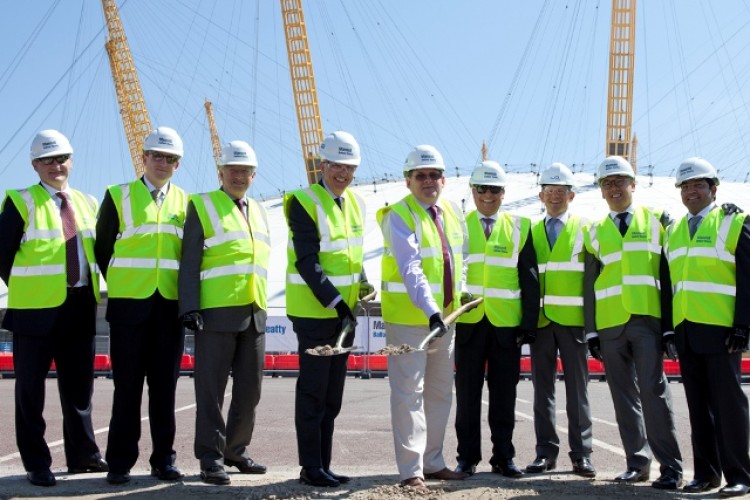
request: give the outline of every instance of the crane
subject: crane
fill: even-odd
[[[119,107],[134,168],[137,176],[143,175],[144,170],[142,159],[142,148],[144,139],[151,129],[151,124],[140,84],[117,8],[115,0],[102,0],[102,4],[108,31],[108,38],[105,45],[109,60]]]
[[[637,142],[631,139],[635,49],[636,0],[612,0],[612,14],[609,61],[609,75],[607,109],[607,133],[605,151],[606,156],[615,155],[622,156],[630,162],[636,172]]]
[[[212,105],[211,101],[206,99],[204,104],[206,111],[210,133],[214,157],[217,165],[221,154],[221,145],[216,125],[213,114]]]
[[[319,146],[323,139],[322,126],[314,77],[302,7],[301,0],[281,0],[281,5],[290,71],[303,155],[309,185],[317,183],[320,178],[319,157]]]

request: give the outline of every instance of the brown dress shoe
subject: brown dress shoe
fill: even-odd
[[[446,467],[436,472],[430,473],[425,473],[425,479],[446,480],[464,480],[469,475],[464,472],[458,472],[452,471]]]
[[[430,492],[429,488],[425,484],[421,477],[413,477],[400,482],[401,487],[409,488],[414,491],[420,494],[425,494]]]

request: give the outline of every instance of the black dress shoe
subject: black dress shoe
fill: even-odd
[[[156,467],[152,466],[151,471],[151,476],[156,477],[161,480],[169,481],[173,481],[178,480],[183,478],[184,476],[178,468],[171,464],[163,467]]]
[[[718,491],[721,497],[729,497],[742,496],[747,494],[750,490],[750,486],[738,483],[728,485]]]
[[[300,474],[300,482],[308,485],[324,487],[336,487],[340,485],[340,482],[332,477],[323,470],[322,467],[302,467]]]
[[[647,468],[642,470],[634,468],[628,468],[628,470],[615,478],[614,481],[619,482],[624,482],[629,483],[640,482],[649,480],[650,476],[650,472]]]
[[[661,476],[652,483],[652,487],[657,489],[670,490],[676,490],[681,486],[683,482],[681,473],[674,470],[675,469],[667,468],[661,475]]]
[[[525,471],[527,473],[539,473],[555,469],[556,465],[556,460],[552,459],[542,456],[537,456],[535,460],[530,464],[526,466]]]
[[[121,472],[109,471],[106,477],[107,483],[114,485],[119,485],[124,484],[129,482],[131,478],[129,472]]]
[[[578,475],[584,477],[592,478],[596,476],[596,471],[589,458],[585,457],[573,461],[573,473]]]
[[[498,474],[511,478],[518,478],[523,476],[523,471],[514,464],[513,460],[507,460],[505,463],[492,465],[492,472]]]
[[[717,488],[720,484],[720,480],[715,478],[709,481],[704,481],[696,479],[692,480],[683,487],[683,491],[687,493],[700,493],[708,491]]]
[[[207,484],[222,485],[228,485],[231,481],[229,476],[225,471],[224,467],[217,465],[213,465],[201,470],[200,475],[201,480]]]
[[[325,472],[331,477],[336,480],[340,483],[343,484],[347,483],[351,481],[351,478],[348,476],[337,474],[333,472],[329,469],[325,470]]]
[[[87,463],[83,465],[75,467],[68,467],[68,473],[71,474],[93,473],[104,472],[108,472],[109,470],[107,462],[103,458],[99,457],[91,459],[92,460]]]
[[[464,473],[470,476],[474,475],[476,472],[476,464],[471,464],[465,461],[459,460],[455,469],[455,472]]]
[[[239,461],[225,459],[224,462],[225,466],[230,467],[234,467],[238,468],[241,473],[246,474],[265,474],[267,470],[266,466],[254,462],[251,458],[247,458]]]
[[[48,468],[43,470],[29,471],[27,473],[27,478],[31,484],[38,486],[50,487],[56,485],[56,479],[52,473]]]

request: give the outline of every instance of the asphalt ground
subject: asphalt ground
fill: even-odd
[[[175,445],[178,467],[187,475],[181,485],[191,485],[199,490],[168,490],[176,486],[150,478],[148,460],[151,448],[147,409],[148,399],[146,390],[143,397],[141,452],[138,462],[131,472],[133,479],[128,485],[116,487],[105,482],[104,474],[68,475],[62,447],[62,420],[55,378],[47,379],[46,435],[53,457],[52,469],[59,482],[54,488],[33,487],[28,482],[15,444],[13,399],[14,379],[0,379],[0,429],[0,498],[21,498],[43,496],[102,498],[117,496],[147,497],[168,495],[185,496],[223,495],[228,498],[373,498],[369,495],[357,496],[351,490],[323,492],[306,490],[298,484],[299,469],[297,460],[294,421],[294,394],[296,377],[266,377],[263,382],[263,394],[258,409],[256,426],[250,450],[252,458],[268,467],[268,474],[261,476],[232,475],[232,486],[212,487],[200,483],[198,462],[193,455],[195,404],[192,378],[184,376],[179,379],[176,396],[177,435]],[[593,380],[588,385],[594,423],[594,450],[592,461],[598,472],[595,482],[570,474],[571,464],[567,457],[567,423],[563,381],[557,381],[557,426],[562,444],[557,470],[539,475],[530,475],[518,480],[510,480],[490,473],[489,459],[491,448],[486,421],[486,391],[484,397],[483,460],[478,467],[478,474],[466,481],[450,483],[453,490],[438,490],[436,496],[457,489],[462,494],[459,498],[476,498],[471,484],[484,485],[488,480],[506,488],[525,488],[521,496],[534,496],[551,491],[538,486],[540,480],[554,481],[561,487],[568,484],[576,487],[567,496],[592,495],[599,498],[654,494],[672,496],[676,494],[653,490],[646,482],[632,487],[612,483],[611,479],[625,470],[624,456],[615,420],[612,402],[606,382]],[[342,411],[336,422],[332,470],[375,484],[398,484],[393,448],[389,410],[389,387],[387,378],[363,379],[348,377]],[[534,460],[533,389],[530,380],[522,380],[518,386],[514,440],[517,455],[516,463],[522,467]],[[678,382],[671,382],[671,388],[679,440],[687,480],[692,479],[692,456],[688,415],[683,386]],[[95,382],[93,419],[99,446],[105,451],[113,390],[112,380],[98,377]],[[456,441],[452,415],[445,442],[445,457],[449,467],[455,466]],[[272,483],[280,493],[253,496],[241,488]],[[651,479],[658,477],[658,463],[653,461]],[[586,483],[598,485],[594,492],[585,493]],[[232,394],[228,386],[225,411]],[[483,478],[484,483],[471,483],[477,478]]]

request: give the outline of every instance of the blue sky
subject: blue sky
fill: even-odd
[[[375,0],[307,0],[304,5],[324,132],[342,129],[352,132],[361,142],[364,160],[357,174],[360,182],[400,177],[403,159],[414,144],[431,143],[442,152],[450,170],[466,174],[479,160],[482,140],[490,145],[490,156],[512,171],[529,171],[557,160],[590,173],[603,158],[611,1]],[[243,139],[254,145],[260,165],[252,195],[267,198],[305,183],[279,4],[273,0],[129,0],[118,5],[141,83],[152,124],[172,126],[184,137],[186,153],[174,181],[191,192],[216,188],[212,151],[203,104],[206,97],[212,101],[221,140]],[[28,146],[37,129],[56,128],[69,136],[75,150],[72,185],[101,198],[106,186],[134,178],[104,46],[106,31],[100,2],[89,0],[36,0],[32,2],[3,2],[4,29],[0,34],[0,189],[23,187],[37,181],[28,159]],[[726,180],[746,180],[750,155],[750,86],[745,85],[750,69],[750,1],[659,0],[638,2],[634,123],[642,172],[652,165],[655,175],[669,175],[682,159],[696,154],[710,159]]]

